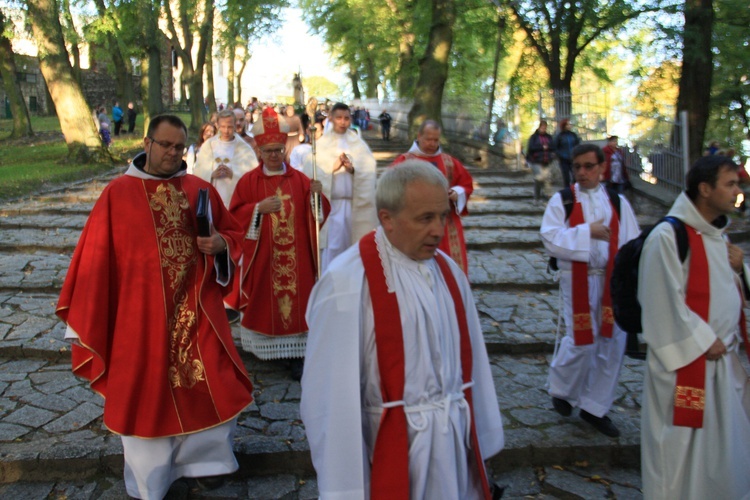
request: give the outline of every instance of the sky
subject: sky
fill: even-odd
[[[292,95],[292,80],[295,73],[301,72],[303,83],[306,76],[323,76],[341,86],[346,85],[347,81],[343,69],[335,67],[335,61],[327,54],[322,37],[308,33],[309,29],[302,18],[302,10],[295,8],[288,8],[283,11],[283,28],[274,35],[252,45],[251,50],[253,54],[245,71],[242,94],[243,101],[247,101],[252,96],[257,96],[261,101],[268,100],[274,101],[277,94]],[[219,94],[217,88],[217,99],[224,94]]]

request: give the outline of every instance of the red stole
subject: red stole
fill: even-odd
[[[405,377],[405,365],[402,327],[396,293],[388,293],[385,276],[375,240],[374,230],[361,239],[359,245],[373,305],[378,365],[381,378],[381,389],[384,406],[374,449],[371,476],[371,500],[409,500],[408,434],[406,418],[403,405],[385,406],[390,403],[403,401]],[[459,324],[463,383],[471,382],[472,366],[472,353],[464,305],[455,279],[443,257],[437,253],[436,258],[453,300]],[[471,442],[475,463],[481,480],[485,498],[490,499],[489,486],[477,439],[471,387],[463,390],[471,413]]]
[[[573,261],[572,266],[573,329],[575,345],[588,345],[594,342],[593,337],[592,320],[590,311],[588,277],[588,267],[586,262]],[[614,263],[614,259],[619,247],[619,218],[615,208],[610,204],[612,214],[609,226],[610,230],[609,251],[605,277],[605,286],[601,302],[602,322],[600,329],[600,336],[608,338],[612,337],[614,321],[610,290],[610,281]],[[575,186],[570,187],[576,199],[569,221],[569,227],[574,227],[585,222],[581,203],[577,196]]]
[[[701,428],[703,423],[705,384],[706,357],[703,353],[691,363],[677,370],[676,384],[674,398],[674,408],[673,425],[678,426]],[[708,263],[702,237],[692,226],[684,225],[687,231],[691,255],[686,292],[686,303],[688,307],[705,321],[709,322],[710,296],[710,287]]]

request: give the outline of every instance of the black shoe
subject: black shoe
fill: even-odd
[[[601,417],[597,417],[581,409],[580,414],[581,419],[592,425],[595,429],[606,436],[615,438],[620,436],[620,432],[612,422],[610,418],[606,416]]]
[[[556,412],[562,416],[570,416],[572,412],[572,408],[571,404],[564,400],[556,397],[552,397],[553,406]]]
[[[240,320],[240,314],[238,311],[231,309],[226,308],[225,310],[229,324],[233,324]]]
[[[291,375],[292,379],[296,381],[300,381],[302,377],[303,373],[304,365],[304,358],[295,358],[290,361],[290,365]]]
[[[204,477],[194,478],[196,486],[203,491],[209,491],[217,489],[221,487],[225,484],[226,480],[226,475],[219,475],[217,476],[208,476]]]

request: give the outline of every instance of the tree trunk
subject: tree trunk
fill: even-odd
[[[497,35],[496,50],[494,60],[492,81],[490,95],[487,124],[488,135],[492,124],[494,111],[495,98],[499,65],[503,46],[502,43],[502,37],[506,23],[504,13],[498,8]]]
[[[234,102],[234,95],[235,71],[234,67],[236,52],[236,41],[232,40],[228,47],[228,58],[227,81],[227,107],[231,109]]]
[[[689,156],[691,164],[699,158],[702,153],[705,131],[709,116],[710,97],[713,68],[713,57],[711,49],[711,40],[714,21],[713,0],[686,0],[685,5],[685,22],[683,40],[683,56],[682,67],[677,104],[677,114],[684,110],[688,112],[688,126]]]
[[[70,7],[70,0],[63,0],[62,7],[62,14],[63,20],[70,35],[68,40],[73,58],[72,70],[75,77],[79,84],[83,84],[82,78],[80,52],[78,44],[79,40]]]
[[[13,127],[10,138],[17,138],[34,135],[32,130],[27,106],[21,91],[20,86],[16,78],[16,68],[12,49],[11,40],[5,35],[6,23],[4,15],[0,10],[0,72],[10,107],[13,118]]]
[[[107,46],[115,70],[116,90],[116,95],[119,100],[126,103],[134,100],[134,94],[132,86],[132,74],[128,70],[129,66],[126,62],[115,34],[111,30],[106,33]],[[94,0],[99,16],[107,19],[110,25],[115,26],[116,22],[112,15],[108,13],[104,0]]]
[[[379,77],[375,63],[372,57],[366,55],[365,60],[367,67],[368,75],[365,83],[366,85],[365,93],[367,98],[377,99],[377,89],[379,82]]]
[[[432,21],[427,48],[424,56],[420,62],[420,73],[415,92],[413,105],[408,116],[410,136],[414,137],[419,126],[425,119],[433,119],[441,122],[443,92],[448,75],[449,61],[453,38],[453,28],[455,21],[455,9],[454,0],[432,0]]]
[[[93,119],[91,110],[86,102],[79,84],[73,74],[63,36],[55,0],[27,0],[28,12],[37,44],[40,68],[56,107],[62,132],[68,146],[68,158],[83,163],[106,160],[111,161],[111,156],[103,145]]]
[[[213,36],[209,36],[206,55],[206,63],[205,68],[207,84],[206,93],[206,98],[208,106],[208,110],[209,114],[215,113],[217,110],[214,82],[213,63]],[[212,28],[210,33],[213,33],[213,26]]]
[[[242,87],[241,83],[242,77],[247,65],[249,59],[245,56],[243,56],[239,70],[236,75],[236,86],[237,102],[242,103]]]
[[[348,74],[352,85],[352,90],[354,98],[358,100],[361,99],[361,93],[359,87],[358,76],[358,72],[350,67],[350,70]]]
[[[143,28],[146,53],[142,60],[141,93],[144,103],[143,107],[144,121],[144,136],[151,118],[163,112],[162,87],[162,76],[160,35],[158,25],[160,13],[157,5],[152,2],[142,1],[139,10]]]

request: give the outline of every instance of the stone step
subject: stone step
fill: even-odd
[[[470,230],[466,230],[464,235],[466,240],[467,250],[484,251],[495,249],[542,249],[542,244],[538,230],[530,229],[496,229],[473,228]]]
[[[93,477],[103,471],[120,471],[122,466],[122,449],[120,439],[106,431],[102,424],[102,399],[88,388],[88,383],[71,375],[69,363],[36,359],[0,359],[0,410],[2,417],[0,424],[0,482],[73,480]],[[606,438],[576,417],[561,417],[555,413],[544,388],[548,364],[548,355],[505,355],[489,354],[499,405],[503,414],[506,438],[506,448],[489,462],[495,471],[510,470],[521,466],[570,465],[585,460],[604,466],[637,466],[639,454],[639,402],[643,363],[626,360],[620,379],[615,405],[610,415],[623,433],[619,439]],[[291,380],[285,362],[263,362],[253,358],[245,362],[255,384],[256,400],[239,418],[235,444],[235,452],[245,475],[292,474],[307,477],[314,476],[304,429],[299,416],[300,384]]]
[[[590,461],[583,461],[578,465],[564,466],[517,467],[511,470],[494,472],[490,466],[488,473],[493,482],[504,487],[503,498],[514,499],[594,498],[641,499],[641,479],[639,470],[630,468],[607,468],[591,465]],[[196,487],[194,481],[186,478],[177,480],[166,495],[166,500],[207,500],[244,498],[254,500],[310,500],[318,498],[318,485],[315,477],[302,477],[288,473],[271,476],[244,477],[242,469],[229,477],[222,487],[213,491],[202,491]],[[20,499],[65,498],[83,500],[128,500],[122,476],[110,473],[84,480],[28,482],[22,481],[0,486],[0,494],[3,498]]]
[[[556,287],[547,291],[488,290],[475,287],[473,292],[488,351],[497,354],[543,354],[552,352],[557,328],[557,312],[559,308],[558,291]],[[55,314],[59,292],[35,292],[14,290],[0,293],[0,357],[35,358],[52,361],[70,358],[69,344],[63,340],[65,327]],[[239,325],[233,325],[234,336],[239,339]],[[248,362],[252,355],[243,353]],[[237,340],[237,346],[241,353],[241,344]]]
[[[547,272],[548,257],[541,248],[523,249],[494,248],[487,251],[469,250],[468,254],[469,266],[469,280],[474,290],[515,290],[519,291],[528,290],[541,291],[550,290],[557,287],[552,275]]]

